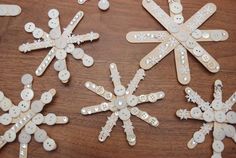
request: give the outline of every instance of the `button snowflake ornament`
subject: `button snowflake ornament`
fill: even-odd
[[[211,72],[215,73],[219,71],[220,67],[218,63],[198,42],[220,41],[224,41],[228,39],[229,35],[225,30],[199,30],[198,28],[213,15],[216,11],[216,6],[211,3],[205,5],[188,20],[184,24],[184,18],[182,14],[183,8],[180,0],[169,0],[170,16],[162,9],[152,0],[143,0],[142,4],[145,9],[161,24],[162,24],[167,31],[139,31],[129,32],[126,37],[129,42],[134,43],[162,43],[153,50],[141,60],[140,65],[142,68],[146,70],[151,68],[159,62],[165,57],[174,49],[175,54],[175,58],[178,81],[182,84],[185,85],[189,83],[191,79],[188,59],[187,52],[188,51],[205,67]]]
[[[185,109],[181,109],[176,112],[176,115],[181,119],[190,119],[201,120],[205,122],[199,131],[195,132],[192,139],[188,143],[188,148],[191,149],[195,148],[198,144],[203,143],[207,134],[213,129],[213,136],[214,140],[212,145],[213,151],[212,158],[221,158],[221,153],[224,149],[223,139],[226,137],[232,138],[236,144],[236,133],[234,125],[236,124],[236,112],[232,111],[232,107],[236,102],[236,92],[225,102],[222,101],[222,88],[223,86],[221,80],[215,81],[214,95],[214,99],[211,104],[205,101],[195,92],[190,88],[186,88],[187,98],[188,102],[192,102],[198,105],[189,111]]]
[[[46,48],[52,47],[49,52],[35,72],[37,76],[41,76],[55,57],[58,60],[54,64],[54,69],[59,72],[58,77],[63,83],[67,83],[70,77],[70,73],[67,69],[66,60],[67,55],[70,54],[76,59],[81,59],[84,66],[89,67],[93,65],[94,61],[92,57],[86,54],[83,49],[79,48],[74,48],[76,43],[79,45],[84,42],[88,41],[92,41],[99,38],[99,34],[93,32],[81,35],[73,35],[72,32],[81,20],[84,14],[82,11],[79,11],[74,17],[67,27],[65,27],[63,33],[61,31],[59,17],[59,11],[55,9],[51,9],[48,13],[50,19],[48,24],[51,29],[49,34],[45,32],[41,29],[36,27],[34,23],[30,22],[25,25],[25,31],[33,34],[34,38],[38,39],[35,42],[22,44],[19,48],[20,51],[26,53],[30,51]]]
[[[160,99],[164,98],[165,94],[162,92],[151,93],[146,95],[135,96],[133,94],[138,86],[139,82],[144,79],[145,73],[143,69],[139,69],[130,83],[127,89],[121,84],[120,77],[116,64],[110,64],[110,69],[112,81],[114,85],[114,91],[115,95],[109,92],[102,87],[90,82],[86,82],[85,85],[88,89],[100,96],[104,98],[110,102],[105,102],[98,105],[93,106],[85,107],[80,110],[83,115],[88,115],[107,111],[111,111],[112,113],[110,117],[109,116],[106,124],[102,129],[100,133],[98,138],[100,142],[103,142],[109,137],[113,127],[115,126],[118,119],[123,120],[123,127],[126,134],[126,138],[130,146],[136,145],[136,137],[133,130],[134,128],[130,119],[132,114],[137,117],[149,124],[155,127],[159,126],[159,122],[156,117],[151,116],[146,112],[141,110],[136,106],[142,103],[151,102],[153,103]]]
[[[20,142],[20,147],[19,158],[27,158],[28,143],[30,142],[33,134],[36,142],[43,144],[43,148],[47,151],[55,150],[57,146],[54,140],[48,136],[46,131],[38,127],[38,126],[42,124],[46,124],[51,126],[57,124],[64,124],[68,123],[68,118],[65,116],[57,116],[51,112],[45,116],[40,112],[43,110],[44,106],[50,103],[56,93],[56,89],[52,89],[47,92],[44,92],[39,100],[32,101],[34,94],[32,87],[33,78],[30,74],[26,74],[22,77],[21,81],[25,88],[21,92],[21,96],[22,100],[17,106],[12,103],[10,99],[8,99],[0,90],[0,108],[6,113],[0,116],[0,124],[5,125],[15,124],[1,136],[0,134],[0,149],[8,143],[14,142],[17,136],[17,133],[20,133],[18,137],[18,141]]]

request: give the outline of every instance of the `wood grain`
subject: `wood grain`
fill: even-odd
[[[55,100],[44,110],[44,114],[54,112],[59,115],[68,115],[71,122],[65,126],[42,126],[58,144],[58,149],[54,152],[47,152],[43,150],[42,145],[32,141],[29,146],[29,158],[40,158],[44,157],[57,158],[118,158],[122,157],[129,158],[141,158],[145,157],[152,158],[183,158],[187,157],[196,158],[200,157],[207,158],[211,156],[212,133],[206,137],[205,142],[193,150],[188,150],[186,145],[194,132],[200,128],[202,122],[193,120],[181,121],[175,116],[176,110],[182,108],[190,108],[194,105],[185,101],[184,86],[180,85],[177,81],[173,52],[169,55],[156,66],[147,72],[145,80],[141,82],[136,94],[140,94],[163,90],[166,94],[165,99],[154,104],[144,104],[139,107],[156,117],[160,120],[160,126],[156,128],[151,127],[137,118],[132,118],[137,138],[137,146],[129,147],[126,141],[121,122],[118,122],[112,133],[111,137],[104,143],[99,143],[97,137],[110,112],[85,117],[80,114],[80,110],[83,106],[98,104],[104,100],[86,89],[83,84],[89,80],[103,86],[111,92],[113,87],[109,77],[109,64],[115,61],[122,76],[122,81],[124,85],[128,84],[139,67],[139,61],[157,45],[155,44],[129,44],[125,38],[127,32],[138,30],[163,30],[163,27],[142,8],[140,0],[111,0],[111,6],[108,12],[101,12],[97,7],[97,1],[90,1],[85,5],[81,6],[77,4],[77,0],[22,0],[18,1],[8,0],[1,0],[0,3],[12,4],[16,2],[22,7],[23,11],[19,17],[0,17],[0,88],[16,105],[19,101],[22,88],[20,77],[25,73],[33,73],[47,53],[47,49],[31,52],[26,55],[18,52],[18,46],[24,42],[33,40],[33,37],[25,32],[23,27],[26,22],[31,21],[46,31],[49,31],[47,13],[50,8],[57,8],[60,12],[61,26],[65,27],[78,10],[82,10],[86,13],[84,18],[74,31],[75,34],[90,32],[92,30],[101,34],[101,38],[97,42],[82,44],[82,48],[95,59],[95,65],[89,69],[83,67],[81,62],[69,57],[67,61],[72,76],[69,84],[65,86],[60,83],[52,64],[43,77],[34,77],[35,98],[39,97],[43,91],[54,88],[58,91]],[[200,28],[205,29],[226,29],[230,35],[230,40],[221,43],[207,42],[202,44],[221,65],[221,71],[216,74],[209,73],[193,56],[189,55],[191,70],[192,80],[189,86],[195,90],[206,100],[212,100],[213,84],[216,79],[222,79],[224,86],[224,99],[228,98],[236,89],[236,44],[236,0],[210,0],[219,7],[216,14]],[[205,4],[209,2],[209,0],[182,0],[185,19],[187,19]],[[0,151],[0,158],[13,158],[18,157],[19,145],[17,141],[7,145]],[[236,158],[236,145],[231,139],[224,139],[225,149],[223,153],[223,158]],[[168,10],[167,0],[156,0],[167,13]],[[8,128],[1,125],[0,130],[1,135]]]

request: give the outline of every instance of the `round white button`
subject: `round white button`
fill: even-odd
[[[2,16],[6,15],[7,11],[8,10],[4,7],[1,7],[0,10],[0,15]]]
[[[118,112],[119,116],[120,119],[124,121],[129,119],[131,115],[129,110],[126,108],[124,109],[123,109]]]
[[[209,55],[205,54],[202,56],[202,60],[207,63],[208,61],[209,63],[210,59]]]
[[[196,30],[192,33],[192,37],[196,39],[200,39],[202,37],[202,33],[201,30],[198,29]]]
[[[101,106],[100,106],[103,111],[107,111],[109,108],[109,107],[108,103],[102,103]]]
[[[50,138],[48,138],[43,142],[43,146],[46,151],[51,151],[56,149],[56,144],[54,140]]]
[[[195,107],[191,109],[190,113],[193,118],[200,118],[202,116],[202,112],[200,108],[196,107]]]
[[[132,108],[131,109],[131,114],[134,115],[138,115],[139,111],[140,110],[136,107]]]
[[[141,95],[140,94],[139,99],[141,102],[146,102],[147,100],[147,96],[145,95]]]
[[[0,93],[0,103],[4,98],[5,97],[3,92],[1,90]]]
[[[61,49],[59,51],[58,49],[56,53],[56,57],[58,60],[62,60],[66,58],[67,54],[65,50]]]
[[[223,129],[221,128],[215,128],[213,132],[213,135],[216,140],[223,140],[225,137],[225,133]]]
[[[157,101],[158,99],[158,98],[157,94],[153,93],[152,93],[148,95],[148,100],[153,103]]]
[[[75,48],[74,44],[68,44],[66,48],[66,52],[71,53],[75,50]]]
[[[203,32],[202,35],[203,38],[208,39],[210,36],[208,32]]]
[[[214,115],[213,111],[209,110],[208,110],[204,112],[203,115],[203,119],[207,122],[212,122],[214,119]]]
[[[159,125],[159,121],[154,117],[150,117],[149,119],[149,123],[154,126],[158,126]]]
[[[76,48],[72,53],[72,56],[76,59],[82,59],[84,55],[84,50],[80,48]]]
[[[23,90],[22,90],[21,94],[21,98],[26,101],[30,101],[34,96],[34,93],[32,89],[27,88]]]
[[[8,142],[13,142],[16,138],[16,133],[13,131],[9,130],[5,132],[4,135],[4,139]]]
[[[48,137],[46,131],[42,129],[39,129],[35,132],[34,137],[35,141],[39,143],[41,143],[45,141]]]
[[[108,9],[110,5],[108,0],[100,0],[98,3],[99,10],[100,9],[104,11]]]
[[[44,121],[44,116],[40,113],[37,114],[37,115],[32,118],[32,122],[36,124],[37,125],[39,125],[43,123]]]
[[[147,112],[142,112],[141,115],[142,120],[143,119],[147,119],[149,115],[148,114]]]
[[[218,42],[216,41],[221,41],[221,40],[223,37],[222,33],[217,31],[212,31],[214,32],[211,32],[210,36],[212,40]]]
[[[224,144],[220,141],[214,141],[212,145],[213,150],[218,153],[221,153],[224,149]]]
[[[22,76],[21,80],[22,84],[26,85],[30,85],[32,83],[33,79],[32,75],[28,74],[26,74]]]
[[[205,139],[205,136],[202,132],[198,131],[194,133],[193,138],[195,142],[199,143],[203,143]]]
[[[6,113],[4,114],[0,117],[0,122],[4,125],[9,125],[12,121],[12,119],[10,115]]]
[[[127,104],[131,106],[136,106],[138,103],[138,98],[136,96],[132,95],[131,95],[127,97]]]
[[[53,29],[59,26],[59,21],[56,19],[50,19],[48,22],[48,26],[52,29]]]
[[[67,81],[70,77],[70,72],[67,70],[63,70],[59,72],[58,76],[61,81]]]
[[[124,86],[120,85],[118,87],[117,85],[114,89],[114,93],[118,96],[120,96],[124,95],[126,90]]]
[[[36,113],[37,113],[41,112],[44,106],[44,104],[39,100],[35,100],[37,101],[33,101],[31,105],[31,110]]]
[[[196,46],[196,42],[191,39],[190,39],[186,41],[186,46],[191,49],[192,49]]]
[[[12,105],[12,103],[10,99],[6,98],[5,98],[1,101],[0,106],[1,107],[3,111],[8,111]]]
[[[229,111],[226,115],[227,121],[232,124],[235,124],[236,122],[236,113],[232,111]]]
[[[54,125],[56,123],[57,119],[56,115],[52,113],[49,113],[45,118],[45,123],[48,125]]]
[[[197,46],[193,48],[193,54],[198,57],[202,56],[204,52],[204,51],[201,47]]]
[[[235,136],[236,132],[235,127],[234,126],[225,124],[223,129],[224,129],[225,134],[226,136],[231,138]]]
[[[65,69],[66,67],[66,65],[64,61],[62,60],[57,60],[54,64],[54,69],[57,71],[61,71]]]
[[[38,28],[36,28],[33,32],[33,37],[37,39],[38,39],[42,37],[44,33],[42,29]]]
[[[102,95],[105,91],[104,87],[100,86],[97,86],[96,89],[96,93],[100,95]]]
[[[82,59],[82,62],[84,66],[89,67],[93,65],[94,61],[94,59],[92,57],[85,54],[84,55]]]
[[[18,106],[22,112],[25,112],[29,110],[30,106],[30,102],[26,101],[21,101],[18,105]]]
[[[18,141],[22,144],[28,144],[31,140],[31,135],[26,133],[27,132],[21,132],[18,137]]]
[[[180,14],[183,10],[183,8],[181,4],[177,2],[174,2],[170,4],[170,9],[172,13],[176,14]]]
[[[41,99],[39,99],[43,102],[41,103],[47,104],[51,102],[53,98],[52,94],[49,92],[45,92],[41,95]]]
[[[9,109],[9,113],[12,118],[14,118],[20,115],[21,111],[21,109],[17,106],[13,106]]]
[[[51,18],[57,18],[59,15],[59,11],[56,9],[51,9],[50,11],[49,9],[48,16]]]
[[[34,23],[30,22],[26,23],[24,27],[25,31],[30,33],[34,31],[35,29],[36,28]]]
[[[222,111],[216,111],[215,114],[215,120],[218,122],[222,123],[226,120],[226,116],[224,112]]]
[[[36,129],[37,131],[37,126],[34,124],[36,123],[30,122],[25,125],[25,129],[26,133],[31,134],[35,133]]]
[[[178,24],[182,24],[184,21],[184,17],[181,15],[174,15],[173,19],[174,17],[174,22]]]

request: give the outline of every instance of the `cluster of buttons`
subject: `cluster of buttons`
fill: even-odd
[[[166,34],[162,33],[163,32],[153,33],[145,33],[139,32],[141,33],[136,33],[132,36],[136,39],[142,41],[150,41],[148,40],[153,41],[151,40],[158,41],[162,41],[166,38]]]

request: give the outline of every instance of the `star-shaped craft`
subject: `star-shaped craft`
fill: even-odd
[[[206,135],[210,133],[213,129],[213,145],[212,143],[213,153],[212,158],[218,158],[222,157],[221,153],[224,149],[223,139],[226,137],[232,138],[236,144],[236,133],[234,125],[236,124],[236,112],[231,109],[236,102],[236,92],[225,102],[222,101],[222,88],[223,86],[221,80],[216,80],[215,82],[214,95],[214,99],[212,103],[206,102],[194,91],[190,88],[186,88],[186,90],[188,102],[192,102],[198,105],[197,107],[193,107],[190,112],[186,109],[181,109],[176,112],[176,115],[181,119],[189,119],[200,120],[204,121],[203,125],[200,130],[195,132],[192,139],[188,143],[187,148],[192,149],[197,146],[197,144],[203,143]]]
[[[17,137],[17,133],[20,133],[18,139],[20,146],[19,158],[27,158],[28,145],[30,142],[33,134],[36,142],[43,144],[43,148],[47,151],[55,150],[57,146],[54,140],[48,136],[47,132],[39,127],[39,125],[44,124],[51,126],[57,124],[64,124],[68,123],[68,117],[64,116],[57,116],[53,113],[50,113],[45,116],[41,113],[45,105],[49,104],[52,100],[56,93],[56,89],[52,89],[47,92],[44,92],[39,100],[32,101],[34,96],[34,92],[32,88],[33,76],[26,74],[22,76],[21,82],[25,86],[21,93],[22,102],[21,100],[18,105],[14,105],[11,100],[6,97],[3,92],[0,91],[0,107],[5,113],[0,116],[0,124],[4,125],[8,125],[13,124],[13,126],[9,129],[2,135],[0,135],[0,149],[8,143],[15,141]]]
[[[139,82],[144,79],[145,73],[143,69],[139,69],[130,83],[127,89],[121,84],[120,77],[116,64],[112,63],[110,67],[111,76],[114,87],[114,91],[115,95],[114,95],[106,90],[101,86],[99,86],[91,82],[86,82],[85,85],[88,89],[110,102],[105,102],[98,105],[85,107],[80,110],[83,115],[88,115],[107,111],[111,111],[112,113],[110,117],[109,116],[106,124],[102,129],[100,133],[98,138],[100,142],[103,142],[109,137],[113,127],[115,126],[118,119],[123,120],[123,126],[126,136],[128,143],[132,146],[136,144],[136,138],[135,134],[133,130],[134,128],[131,121],[131,114],[139,118],[149,124],[155,127],[159,126],[159,122],[156,117],[150,116],[147,112],[140,110],[137,106],[142,103],[151,102],[153,103],[160,99],[164,98],[165,95],[164,92],[159,92],[153,93],[137,96],[133,95],[133,94],[138,86]]]
[[[84,12],[80,11],[76,14],[69,24],[64,30],[63,32],[61,31],[59,17],[59,11],[56,9],[52,9],[47,13],[50,19],[48,24],[51,29],[49,34],[45,32],[41,29],[36,27],[34,23],[30,22],[25,25],[25,31],[33,34],[34,38],[38,39],[35,42],[22,44],[19,48],[20,51],[26,53],[30,51],[47,48],[52,48],[39,66],[35,72],[37,76],[41,76],[55,57],[57,60],[54,64],[54,69],[59,72],[58,77],[63,83],[67,83],[70,77],[70,73],[67,68],[66,62],[66,58],[68,54],[72,54],[75,59],[81,59],[84,66],[88,67],[92,66],[94,62],[93,58],[85,53],[83,49],[79,48],[75,48],[75,44],[79,45],[84,42],[88,41],[92,41],[99,38],[99,34],[93,32],[81,35],[73,35],[72,32],[84,16]]]
[[[175,58],[178,81],[182,84],[185,85],[189,83],[191,79],[188,59],[187,52],[188,51],[207,69],[211,72],[215,73],[219,71],[220,67],[218,63],[198,42],[204,42],[215,41],[215,42],[228,40],[229,34],[224,30],[202,30],[198,29],[201,25],[209,19],[216,11],[216,7],[214,3],[209,3],[204,6],[198,11],[188,20],[184,24],[184,18],[182,14],[183,8],[180,0],[169,0],[170,16],[158,5],[152,0],[143,0],[142,4],[145,9],[161,24],[162,24],[167,31],[139,31],[129,32],[126,37],[129,42],[134,43],[161,43],[142,59],[140,63],[141,67],[146,70],[151,68],[159,62],[165,57],[174,49],[175,54]]]

